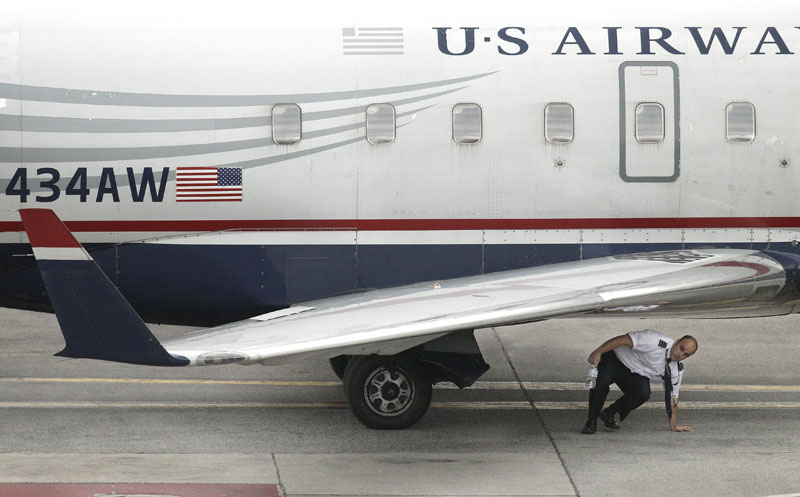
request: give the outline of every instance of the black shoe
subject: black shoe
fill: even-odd
[[[607,429],[614,430],[620,430],[620,424],[615,420],[616,414],[614,413],[609,413],[604,409],[599,415],[600,420],[601,420]]]
[[[582,434],[595,434],[597,430],[597,421],[596,419],[594,420],[587,420],[586,424],[584,426],[581,431]]]

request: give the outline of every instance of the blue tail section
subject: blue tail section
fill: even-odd
[[[134,310],[98,266],[80,247],[78,243],[52,211],[36,210],[22,210],[23,222],[31,240],[39,269],[66,342],[66,348],[55,355],[76,358],[88,358],[143,365],[168,366],[184,366],[189,364],[189,360],[180,356],[174,356],[165,350]],[[74,242],[50,239],[42,240],[39,235],[50,235],[60,233],[71,238]]]

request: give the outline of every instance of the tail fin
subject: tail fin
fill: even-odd
[[[39,269],[66,342],[66,347],[57,356],[97,359],[135,364],[165,366],[182,366],[190,364],[188,359],[168,353],[153,335],[141,319],[99,267],[52,210],[46,209],[20,209],[20,213],[24,228],[28,234]]]

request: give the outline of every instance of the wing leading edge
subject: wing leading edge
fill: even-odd
[[[381,290],[305,303],[288,309],[197,332],[158,343],[111,282],[102,286],[111,304],[88,306],[84,290],[106,277],[51,210],[24,209],[20,212],[66,340],[75,343],[99,342],[89,353],[75,346],[70,356],[159,365],[270,364],[308,356],[334,357],[340,355],[395,354],[456,331],[529,322],[550,318],[591,313],[633,314],[654,313],[676,316],[705,317],[730,308],[746,315],[784,314],[793,311],[797,301],[797,283],[787,275],[796,274],[798,257],[787,254],[729,249],[672,251],[613,256]],[[36,250],[43,233],[73,251],[69,254],[94,267],[91,271],[67,258],[67,251]],[[81,285],[69,291],[58,291],[77,275],[81,273]],[[116,337],[123,333],[132,336],[121,348]],[[96,316],[102,307],[108,316],[98,322]],[[127,348],[138,356],[130,358],[122,348]],[[98,298],[98,292],[88,292],[92,298]]]

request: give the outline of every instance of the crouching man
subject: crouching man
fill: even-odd
[[[618,336],[607,341],[590,354],[587,361],[599,369],[595,388],[590,390],[588,419],[582,430],[583,434],[595,434],[598,417],[608,429],[617,430],[621,427],[615,418],[618,414],[620,422],[625,420],[630,413],[650,398],[650,379],[664,382],[666,408],[671,431],[692,431],[691,427],[677,425],[678,393],[682,380],[684,367],[682,361],[696,352],[698,345],[696,339],[688,335],[676,341],[654,330],[641,330]],[[607,408],[602,409],[612,383],[617,384],[624,394]]]

